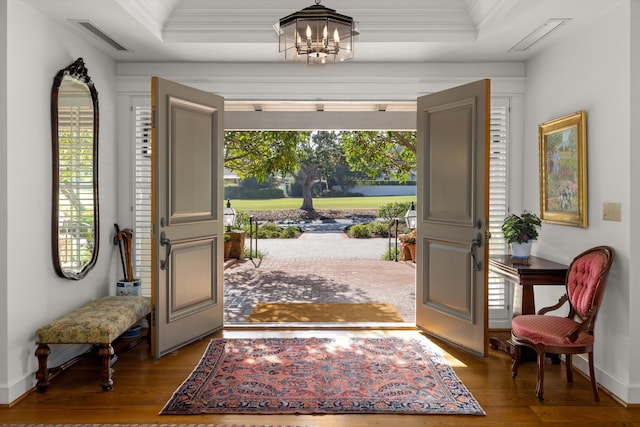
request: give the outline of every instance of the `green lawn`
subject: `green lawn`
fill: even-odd
[[[417,200],[415,196],[377,196],[375,197],[348,197],[326,198],[313,198],[313,205],[315,209],[376,209],[381,206],[392,202],[405,203]],[[283,198],[279,199],[257,200],[231,200],[232,206],[238,211],[248,211],[292,209],[300,208],[302,204],[302,198]]]

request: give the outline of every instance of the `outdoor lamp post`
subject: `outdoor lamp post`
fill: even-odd
[[[232,207],[229,199],[228,198],[226,206],[223,211],[223,224],[227,227],[227,231],[231,231],[231,227],[235,225],[237,214],[233,207]]]
[[[389,222],[388,229],[388,246],[389,256],[391,256],[391,228],[395,223],[394,252],[394,261],[397,262],[398,260],[398,230],[399,218],[394,218],[393,220]]]
[[[411,202],[410,206],[407,211],[405,215],[405,219],[407,227],[412,230],[416,228],[417,226],[417,214],[414,202]]]

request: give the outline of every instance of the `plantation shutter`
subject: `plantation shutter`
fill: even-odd
[[[58,242],[58,252],[60,263],[63,268],[79,272],[84,262],[90,258],[93,251],[93,239],[88,236],[95,236],[95,224],[87,219],[94,217],[94,182],[97,178],[94,174],[93,142],[94,122],[94,109],[92,105],[65,105],[61,103],[58,107],[58,141],[59,157],[58,161],[59,181],[58,208],[60,215]]]
[[[134,206],[135,256],[135,276],[141,279],[142,295],[151,295],[151,267],[152,263],[151,254],[151,179],[151,109],[148,97],[135,101],[132,109],[135,120],[135,145],[134,188],[135,200]]]
[[[491,236],[489,243],[489,255],[503,255],[508,253],[508,246],[501,230],[502,222],[508,211],[508,180],[509,174],[508,165],[509,127],[509,98],[492,98],[491,104],[490,131],[489,210],[489,229]],[[511,296],[511,290],[506,281],[489,271],[488,286],[489,328],[510,328]]]

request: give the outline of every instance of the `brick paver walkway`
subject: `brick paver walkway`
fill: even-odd
[[[225,323],[244,323],[258,301],[271,302],[357,303],[364,302],[393,303],[405,321],[411,323],[415,323],[415,264],[411,262],[397,262],[374,259],[348,259],[268,258],[248,260],[234,264],[225,270],[224,296],[225,300]]]

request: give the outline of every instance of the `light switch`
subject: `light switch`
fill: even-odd
[[[614,221],[621,221],[621,203],[616,203],[605,202],[603,205],[603,220]]]

